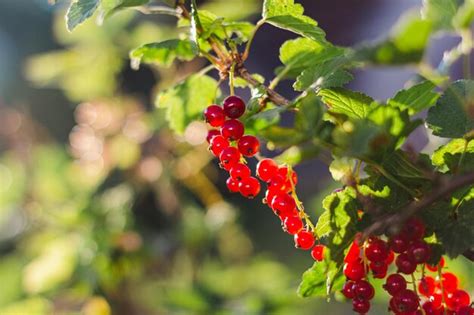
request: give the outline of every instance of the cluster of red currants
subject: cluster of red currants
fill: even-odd
[[[436,267],[427,264],[431,256],[431,246],[423,240],[425,233],[425,225],[419,218],[411,218],[400,233],[391,237],[386,241],[378,237],[372,236],[360,247],[356,238],[349,249],[344,260],[344,274],[347,280],[342,289],[343,295],[352,301],[354,311],[360,314],[366,314],[371,308],[370,300],[374,297],[375,290],[368,278],[370,271],[373,278],[386,279],[384,288],[392,297],[389,304],[389,310],[398,315],[439,315],[443,314],[462,315],[474,315],[474,310],[470,304],[470,295],[465,291],[458,289],[458,278],[453,274],[440,272],[444,265],[443,258]],[[251,135],[244,135],[245,129],[239,118],[244,114],[246,106],[243,100],[236,96],[229,96],[223,101],[223,106],[211,105],[204,110],[204,117],[208,124],[215,128],[208,131],[207,140],[210,145],[209,149],[220,161],[220,166],[230,173],[226,183],[230,192],[239,192],[243,197],[254,198],[260,193],[261,185],[257,177],[268,185],[263,202],[269,206],[280,220],[284,231],[294,236],[295,247],[305,250],[311,250],[311,255],[317,262],[324,259],[324,245],[317,244],[313,226],[296,195],[295,189],[298,179],[296,172],[290,167],[277,164],[273,159],[265,158],[260,160],[256,168],[256,177],[252,176],[252,171],[247,165],[247,158],[253,157],[259,152],[260,144],[257,138]],[[425,269],[437,271],[439,267],[441,279],[425,275]],[[423,276],[417,285],[414,273],[421,265]],[[397,272],[387,276],[389,266],[395,261]],[[413,290],[407,288],[408,282],[402,274],[412,276]],[[422,305],[419,294],[427,299]]]
[[[204,117],[207,123],[213,127],[221,128],[209,130],[207,140],[210,145],[209,149],[220,161],[220,166],[229,172],[230,177],[225,181],[230,192],[240,192],[244,197],[253,198],[259,194],[261,186],[257,178],[253,177],[250,169],[247,165],[245,157],[254,157],[259,151],[260,145],[258,139],[251,135],[244,135],[245,127],[238,119],[245,113],[245,102],[237,96],[229,96],[223,102],[223,106],[211,105],[204,110]],[[294,236],[295,246],[305,250],[312,249],[311,254],[314,259],[320,262],[323,258],[324,245],[314,245],[316,241],[312,225],[306,226],[302,220],[309,220],[304,212],[301,204],[296,197],[295,188],[297,181],[297,173],[288,166],[279,165],[272,159],[266,158],[260,160],[255,171],[259,179],[267,184],[264,201],[280,219],[284,230]]]
[[[398,272],[388,276],[383,288],[392,296],[389,303],[389,308],[394,314],[403,315],[439,315],[443,314],[474,315],[474,310],[470,306],[470,298],[468,292],[458,289],[458,278],[450,272],[441,273],[441,269],[445,266],[443,257],[437,266],[433,266],[426,264],[431,256],[431,246],[422,240],[425,235],[425,225],[419,218],[411,218],[400,233],[390,238],[387,242],[377,237],[370,237],[361,248],[354,240],[345,258],[344,273],[347,279],[342,290],[343,295],[353,301],[353,310],[363,315],[370,310],[370,300],[373,296],[374,289],[367,279],[367,274],[371,270],[373,278],[385,279],[389,266],[394,260]],[[436,272],[440,267],[441,280],[425,275],[425,269]],[[418,283],[418,291],[414,273],[420,264],[423,276]],[[411,275],[412,290],[407,288],[407,280],[403,275]],[[419,294],[425,297],[426,301],[422,304]]]

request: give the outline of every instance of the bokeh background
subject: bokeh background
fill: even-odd
[[[273,215],[257,202],[244,200],[225,191],[225,178],[203,145],[205,125],[194,122],[180,138],[167,129],[162,111],[154,109],[153,100],[155,93],[206,65],[201,61],[174,65],[168,69],[142,67],[136,72],[129,67],[128,51],[141,44],[171,38],[175,35],[174,18],[142,15],[129,11],[117,14],[100,27],[91,20],[70,34],[65,29],[64,16],[65,0],[53,7],[45,0],[0,0],[0,315],[84,314],[88,315],[215,314],[352,314],[349,303],[297,298],[296,291],[302,272],[313,264],[310,256],[294,249],[292,239],[283,233]],[[403,12],[420,8],[421,0],[346,0],[318,1],[302,0],[307,13],[318,21],[333,43],[346,46],[377,39],[387,34]],[[409,67],[358,70],[350,87],[365,92],[378,99],[389,98],[411,78],[417,70]],[[296,168],[300,173],[299,192],[310,215],[317,215],[323,194],[337,188],[323,162],[307,161]],[[274,68],[279,65],[278,48],[291,34],[264,25],[256,38],[247,67],[271,79]],[[230,1],[199,1],[200,6],[227,18],[257,20],[261,4],[258,0]],[[432,40],[424,60],[437,65],[444,50],[458,44],[458,37],[441,36]],[[474,278],[472,266],[462,258],[448,265],[462,274],[462,284],[472,291]],[[409,142],[417,148],[435,147],[438,143],[421,129]],[[379,291],[372,314],[386,314],[386,296]],[[283,83],[279,89],[282,94],[292,97],[291,85]],[[460,76],[460,65],[455,64],[451,73],[452,79]],[[247,91],[238,91],[245,98]]]

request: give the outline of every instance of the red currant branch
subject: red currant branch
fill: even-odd
[[[364,240],[371,235],[383,233],[388,227],[393,227],[397,228],[409,218],[437,201],[448,196],[457,190],[463,187],[474,184],[474,171],[460,176],[452,177],[444,177],[440,178],[436,188],[429,194],[418,200],[413,201],[407,206],[393,214],[385,215],[380,217],[370,226],[364,231],[363,236]]]

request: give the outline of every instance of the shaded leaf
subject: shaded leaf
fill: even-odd
[[[169,67],[173,62],[177,58],[184,60],[191,60],[196,56],[195,51],[194,43],[188,40],[172,39],[161,42],[146,44],[135,49],[130,54],[132,69],[138,69],[141,62]]]
[[[92,16],[97,9],[100,3],[100,0],[79,0],[72,2],[67,11],[66,16],[66,20],[67,30],[71,31],[80,24]]]
[[[440,95],[432,90],[436,87],[432,82],[428,81],[423,82],[415,85],[407,89],[402,90],[398,91],[396,95],[391,99],[387,100],[387,104],[400,108],[401,110],[408,109],[411,115],[430,107],[434,105],[439,96]]]
[[[458,139],[453,139],[453,140],[437,149],[432,156],[432,163],[442,171],[463,172],[470,171],[474,171],[474,140]]]
[[[101,5],[102,13],[104,17],[105,18],[109,17],[115,13],[123,9],[136,6],[140,6],[148,3],[151,0],[101,0]]]
[[[453,30],[453,19],[462,1],[458,0],[425,0],[424,5],[422,11],[423,16],[428,20],[432,22],[435,30]]]

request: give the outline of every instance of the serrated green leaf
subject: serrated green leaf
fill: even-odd
[[[340,87],[351,81],[353,78],[352,74],[343,69],[333,61],[329,62],[326,62],[322,64],[315,65],[307,68],[298,76],[296,81],[293,86],[295,90],[299,91],[303,91],[311,88],[315,90],[326,88],[336,87]]]
[[[328,297],[333,292],[340,290],[344,282],[345,278],[342,273],[342,268],[329,259],[323,261],[314,263],[312,267],[303,273],[302,280],[298,288],[298,294],[302,297]],[[329,256],[331,252],[327,249],[325,249],[325,256]]]
[[[300,4],[295,4],[293,0],[265,0],[264,2],[262,15],[266,22],[280,28],[291,31],[302,36],[312,39],[318,42],[325,43],[325,34],[323,30],[317,26],[317,22],[311,18],[304,15],[304,7]]]
[[[451,84],[444,93],[438,100],[435,106],[430,108],[426,121],[430,129],[433,129],[433,134],[440,137],[453,138],[460,138],[473,131],[474,127],[474,81],[470,80],[460,80]]]
[[[305,97],[298,101],[296,105],[298,109],[295,119],[295,128],[299,130],[303,133],[310,137],[318,133],[320,126],[322,122],[323,110],[323,105],[319,97],[317,97],[315,93],[308,93]]]
[[[453,19],[457,12],[459,7],[463,2],[459,0],[424,0],[424,4],[423,6],[422,13],[425,19],[432,22],[435,30],[453,30]]]
[[[336,113],[344,114],[351,118],[363,118],[367,116],[369,112],[371,103],[374,102],[372,98],[364,94],[346,89],[342,88],[333,88],[329,89],[323,89],[319,91],[318,95],[322,97],[323,102],[327,104],[329,111]]]
[[[219,91],[217,81],[210,77],[205,75],[196,74],[189,77],[181,83],[173,87],[158,94],[156,101],[156,107],[166,109],[166,118],[169,123],[171,129],[179,134],[183,133],[186,127],[191,121],[199,118],[206,107],[213,102],[218,95]]]
[[[357,48],[354,55],[354,59],[358,61],[370,62],[375,64],[394,65],[419,62],[422,58],[432,30],[431,21],[422,19],[415,15],[410,14],[402,17],[393,29],[389,38],[380,42],[372,44],[364,44]]]
[[[296,144],[300,142],[304,139],[304,136],[299,132],[296,129],[278,126],[272,126],[260,131],[260,135],[273,144],[280,147],[283,146],[288,146]]]
[[[183,60],[191,60],[196,56],[195,52],[195,48],[193,48],[194,43],[188,40],[172,39],[161,42],[146,44],[135,49],[130,54],[132,69],[138,69],[141,62],[168,67],[171,65],[176,58]]]
[[[439,96],[440,95],[432,90],[436,87],[432,82],[428,81],[423,82],[415,85],[407,89],[402,90],[398,91],[396,95],[392,99],[388,99],[387,104],[400,108],[401,110],[408,109],[409,113],[412,115],[421,111],[434,105]]]
[[[315,66],[342,55],[344,51],[343,49],[330,45],[324,45],[306,38],[298,38],[296,39],[286,41],[280,48],[280,59],[284,66],[278,70],[278,75],[286,77],[295,77],[308,67]]]
[[[469,171],[474,171],[474,140],[460,139],[453,139],[453,140],[437,149],[432,156],[432,163],[438,168],[442,171],[462,172]]]
[[[79,0],[72,2],[67,11],[66,16],[66,20],[67,30],[71,31],[80,24],[92,16],[97,9],[100,3],[100,0]]]

